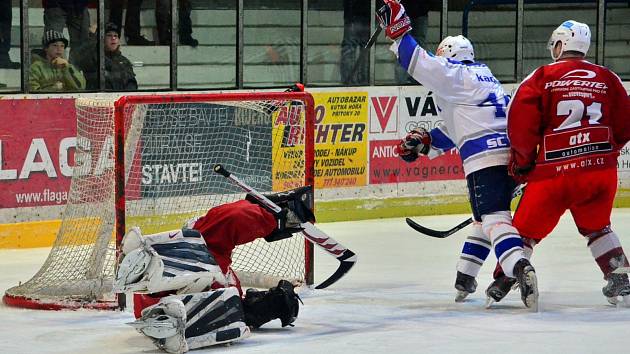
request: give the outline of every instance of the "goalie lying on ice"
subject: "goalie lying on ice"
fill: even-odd
[[[294,291],[294,285],[284,279],[267,291],[248,289],[244,297],[239,281],[231,267],[231,253],[236,246],[262,238],[270,242],[291,236],[293,232],[300,231],[300,223],[314,220],[311,207],[312,190],[308,187],[267,196],[284,209],[277,215],[258,204],[251,198],[211,208],[205,216],[189,221],[183,229],[142,236],[139,228],[133,228],[124,236],[122,244],[122,258],[117,271],[114,287],[116,292],[134,292],[134,313],[137,319],[132,325],[140,332],[150,337],[159,348],[171,353],[182,353],[192,349],[239,340],[248,336],[250,331],[274,319],[280,319],[283,327],[292,324],[297,317],[300,299]]]

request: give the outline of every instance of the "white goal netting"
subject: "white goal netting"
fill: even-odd
[[[121,230],[116,230],[117,221],[127,229],[138,225],[144,234],[180,228],[189,218],[204,215],[210,207],[241,199],[245,194],[223,177],[212,172],[213,164],[220,163],[246,183],[261,192],[280,191],[304,185],[310,177],[306,172],[312,170],[312,136],[307,133],[307,123],[313,119],[306,109],[308,94],[243,94],[136,96],[124,97],[117,101],[92,99],[77,99],[77,134],[74,171],[67,205],[59,232],[48,258],[36,275],[25,283],[7,290],[5,297],[18,306],[41,308],[52,307],[113,307],[112,283],[115,272],[117,245],[122,237]],[[282,278],[312,283],[311,249],[300,235],[282,241],[268,243],[261,239],[237,248],[233,255],[233,267],[245,285],[266,287]],[[116,152],[117,132],[116,118],[124,128],[124,161],[124,165],[116,162]]]

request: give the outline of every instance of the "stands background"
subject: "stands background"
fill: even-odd
[[[344,143],[322,138],[316,149],[333,151],[341,145],[351,147],[353,164],[347,175],[317,179],[318,194],[317,215],[320,221],[458,212],[469,212],[459,157],[453,154],[433,161],[421,159],[414,165],[403,164],[393,153],[393,144],[405,131],[417,125],[431,127],[437,123],[430,93],[420,85],[380,86],[396,84],[394,69],[396,65],[384,38],[379,39],[368,66],[367,86],[341,82],[341,44],[344,34],[343,2],[328,0],[282,0],[276,1],[222,0],[217,1],[193,1],[193,36],[201,42],[197,49],[186,46],[123,46],[123,52],[134,64],[141,90],[237,89],[283,87],[297,80],[305,81],[327,113],[320,124],[350,124],[355,128],[363,125],[361,140]],[[71,155],[74,133],[74,95],[27,95],[20,70],[0,69],[0,95],[0,121],[0,247],[29,247],[50,245],[57,231],[71,175]],[[426,46],[433,49],[440,40],[440,33],[457,34],[466,31],[475,44],[478,59],[487,63],[510,90],[533,68],[550,60],[545,45],[551,30],[568,17],[588,23],[593,30],[594,43],[591,48],[591,60],[612,67],[625,81],[630,81],[630,9],[628,1],[513,1],[494,0],[490,1],[431,1]],[[20,31],[27,33],[30,48],[37,48],[43,29],[41,1],[30,1],[28,5],[28,28],[21,26],[20,2],[13,1],[11,58],[16,61],[27,52],[20,45]],[[620,184],[617,206],[630,206],[630,148],[626,147],[619,162]],[[141,19],[143,35],[155,39],[154,1],[144,1]],[[363,97],[358,106],[326,106],[326,98],[331,97]],[[351,112],[353,120],[342,120],[343,115],[331,115],[334,110]],[[99,19],[97,7],[90,9],[93,22]],[[117,97],[120,93],[82,94]],[[242,19],[243,31],[239,32],[238,19]],[[521,13],[515,10],[520,5],[525,10]],[[606,8],[605,16],[598,9]],[[370,1],[371,10],[377,5]]]

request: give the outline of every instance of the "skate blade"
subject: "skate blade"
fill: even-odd
[[[534,271],[527,273],[527,282],[533,291],[533,292],[526,297],[525,301],[525,305],[533,312],[539,312],[539,300],[538,302],[539,295],[536,275]]]
[[[612,273],[617,274],[630,273],[630,267],[619,267],[612,271]]]
[[[630,295],[624,295],[626,296],[621,296],[620,300],[619,297],[606,297],[607,301],[612,305],[618,307],[616,308],[626,307],[630,307]]]
[[[491,308],[491,307],[495,302],[494,298],[488,297],[487,296],[485,304],[485,308],[487,309]]]
[[[618,301],[617,297],[606,297],[607,302],[612,305],[615,306],[617,306],[619,303],[619,299]]]
[[[460,291],[458,290],[456,294],[455,301],[456,302],[463,302],[467,297],[470,293],[466,292],[467,291]]]

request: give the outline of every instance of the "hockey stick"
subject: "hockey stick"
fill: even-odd
[[[406,218],[406,222],[410,227],[419,232],[428,236],[439,238],[446,238],[464,228],[473,222],[473,218],[471,217],[448,230],[441,231],[430,229],[423,226],[417,223],[413,220],[409,218]],[[517,186],[512,193],[512,199],[522,194],[524,188],[527,184],[522,184]]]
[[[382,30],[383,29],[379,26],[374,32],[371,36],[368,41],[365,45],[361,50],[358,58],[355,62],[348,77],[352,80],[354,77],[365,58],[369,53],[371,48],[376,41],[378,37]]]
[[[466,220],[462,222],[454,227],[448,230],[444,231],[440,231],[427,228],[417,223],[413,220],[409,218],[406,218],[406,222],[410,227],[419,232],[428,236],[439,238],[445,238],[457,232],[473,222],[472,216]]]
[[[312,243],[320,247],[333,256],[340,262],[338,269],[327,279],[314,288],[316,289],[323,289],[335,283],[349,271],[353,267],[357,260],[356,254],[339,243],[315,226],[310,222],[305,222],[301,224],[303,236]],[[245,183],[228,171],[221,164],[216,164],[213,169],[216,173],[220,174],[242,189],[271,210],[277,213],[281,213],[282,209],[266,197]]]

